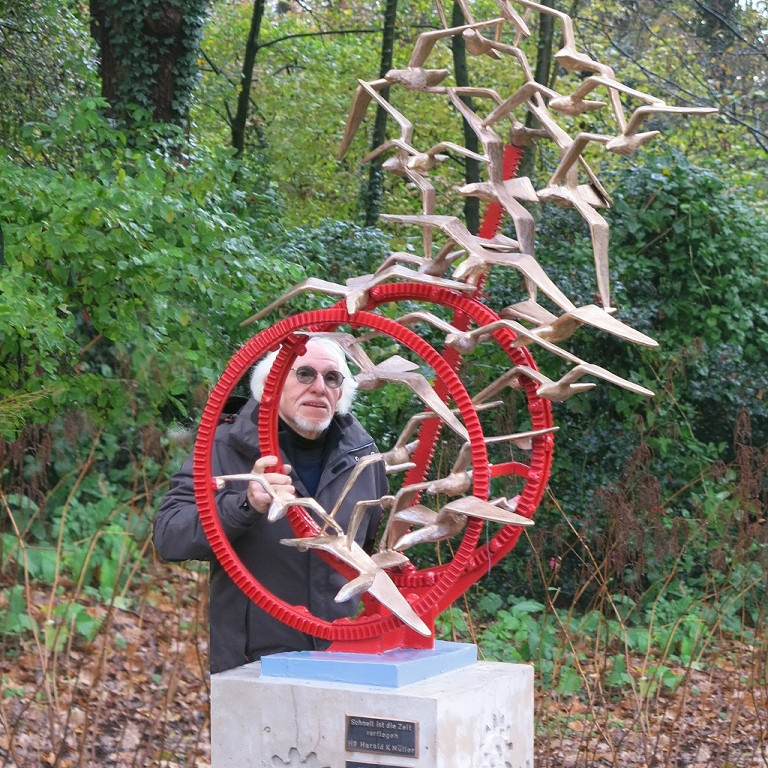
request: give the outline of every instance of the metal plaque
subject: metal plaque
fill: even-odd
[[[418,756],[418,722],[414,721],[388,719],[370,716],[346,715],[346,751],[365,752],[412,757]],[[396,765],[389,768],[398,768]]]
[[[351,761],[346,761],[345,768],[415,768],[412,766],[402,766],[392,765],[388,763],[386,764],[377,763],[375,764],[365,762]]]

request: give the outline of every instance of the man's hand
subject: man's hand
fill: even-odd
[[[289,474],[292,467],[285,465],[282,472],[267,472],[268,468],[279,464],[279,459],[274,456],[265,456],[258,459],[253,468],[253,474],[261,475],[264,480],[250,480],[247,490],[247,499],[252,508],[261,513],[266,513],[275,498],[283,502],[296,496],[294,487]]]

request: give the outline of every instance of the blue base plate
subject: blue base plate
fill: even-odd
[[[378,654],[341,653],[325,651],[311,651],[289,652],[266,656],[261,659],[261,672],[263,677],[296,678],[311,681],[322,681],[396,688],[474,664],[477,659],[477,647],[473,644],[436,641],[433,649],[397,649]]]

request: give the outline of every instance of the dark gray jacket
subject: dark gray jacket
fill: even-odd
[[[170,489],[161,502],[154,523],[154,544],[161,558],[172,561],[203,559],[210,560],[210,671],[219,672],[257,659],[264,655],[291,650],[308,650],[327,647],[327,643],[284,625],[250,601],[216,561],[199,520],[193,489],[192,456],[172,478]],[[328,620],[354,615],[358,607],[353,601],[337,604],[333,599],[346,580],[317,555],[280,544],[280,539],[296,537],[286,517],[271,524],[265,515],[244,508],[246,483],[232,485],[217,495],[217,505],[222,527],[240,560],[267,590],[288,604],[306,606],[314,616]],[[328,511],[333,507],[358,459],[377,451],[370,436],[353,416],[335,416],[326,434],[331,445],[314,498]],[[250,472],[259,455],[257,431],[258,405],[250,399],[231,423],[223,423],[216,431],[211,461],[213,475]],[[346,529],[356,501],[379,498],[389,492],[383,463],[378,462],[366,468],[343,503],[336,520]],[[382,511],[372,506],[356,537],[359,545],[371,547],[377,531]],[[298,496],[308,495],[294,472],[292,478]],[[287,436],[279,432],[284,462]]]

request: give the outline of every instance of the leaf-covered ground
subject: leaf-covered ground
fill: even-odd
[[[160,565],[140,594],[121,606],[88,608],[103,624],[103,631],[89,644],[51,618],[57,613],[48,592],[31,589],[28,594],[38,626],[37,639],[21,643],[6,635],[0,660],[0,765],[17,768],[92,766],[210,766],[205,577],[182,568]],[[536,698],[536,765],[540,768],[656,768],[768,768],[768,695],[765,648],[723,644],[718,657],[706,659],[699,669],[687,669],[684,680],[674,693],[644,698],[629,685],[619,695],[601,690],[601,659],[591,660],[583,670],[587,694],[563,697],[538,690]],[[46,630],[52,653],[43,651]]]

